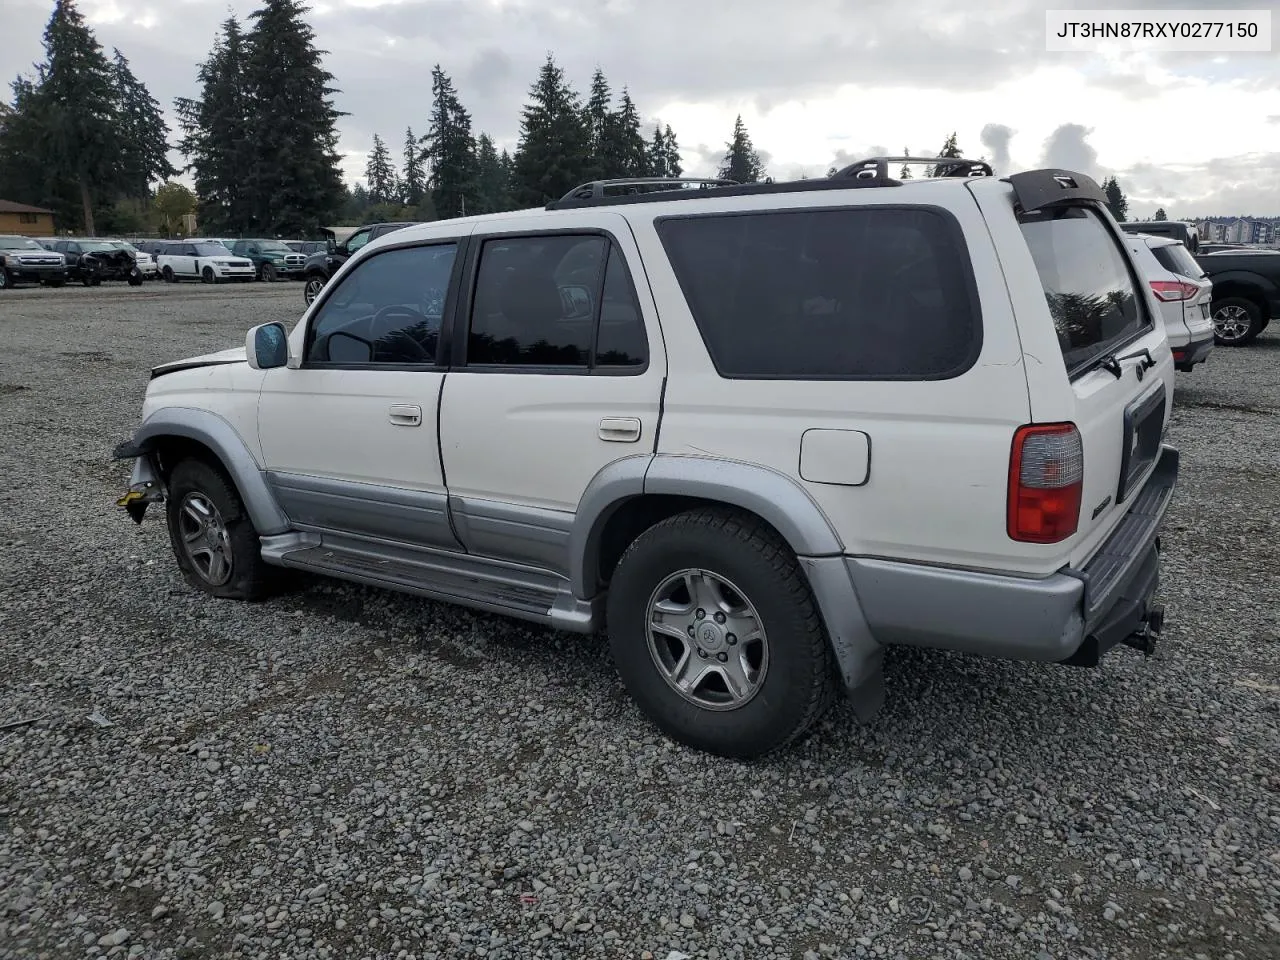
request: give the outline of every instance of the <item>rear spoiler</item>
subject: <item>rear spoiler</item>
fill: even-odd
[[[1072,171],[1057,169],[1039,169],[1010,175],[1004,179],[1012,185],[1018,204],[1025,214],[1061,206],[1093,202],[1106,205],[1106,197],[1099,185],[1089,176]]]

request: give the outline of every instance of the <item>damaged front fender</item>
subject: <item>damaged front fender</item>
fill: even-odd
[[[150,454],[139,451],[135,454],[128,454],[136,457],[127,492],[116,501],[117,506],[123,508],[137,524],[141,523],[150,503],[161,502],[165,499],[166,490]],[[120,455],[118,448],[117,457],[123,459]]]

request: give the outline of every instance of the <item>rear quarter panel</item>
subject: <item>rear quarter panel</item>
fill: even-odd
[[[654,225],[655,217],[693,213],[689,203],[644,205],[650,209],[628,211],[660,311],[670,370],[659,440],[659,454],[722,458],[760,464],[785,474],[803,486],[832,522],[848,554],[902,559],[936,564],[1031,573],[1047,572],[1034,553],[1008,541],[1005,525],[1007,474],[1012,433],[1029,415],[1024,359],[999,262],[980,212],[972,197],[956,181],[920,182],[899,188],[853,190],[822,195],[780,194],[761,201],[759,210],[806,206],[928,204],[944,208],[962,227],[977,285],[983,332],[980,352],[971,369],[949,380],[883,381],[746,380],[721,378],[710,358]],[[799,471],[802,435],[813,427],[863,431],[870,437],[869,478],[860,486],[805,481]],[[697,200],[697,213],[714,212],[725,201]]]

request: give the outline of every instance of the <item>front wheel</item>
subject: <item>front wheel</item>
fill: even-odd
[[[272,264],[268,263],[261,266],[260,273],[260,279],[265,282],[275,282],[278,278],[276,269]]]
[[[221,470],[202,460],[188,459],[178,463],[171,472],[166,509],[171,544],[179,567],[188,583],[207,594],[221,598],[256,600],[269,595],[282,578],[276,570],[262,560],[258,535],[233,484]]]
[[[0,290],[9,289],[12,285],[12,280],[7,271],[3,269],[0,269]]]
[[[130,274],[128,278],[128,284],[131,286],[141,286],[143,283],[143,278],[140,272],[135,271]]]
[[[607,600],[607,626],[614,662],[630,694],[647,716],[671,737],[690,746],[724,756],[745,759],[760,756],[800,739],[835,698],[835,674],[825,630],[807,583],[789,546],[770,528],[754,517],[725,509],[704,509],[681,514],[660,522],[637,538],[623,555],[612,578]]]
[[[317,276],[307,276],[304,288],[304,299],[306,304],[310,305],[319,294],[325,284],[325,280]]]
[[[216,282],[216,275],[211,267],[206,266],[201,272],[202,282],[208,284],[212,284]]]
[[[174,283],[176,278],[174,272],[170,266],[164,266],[161,272],[161,275],[164,282],[169,283]]]
[[[1258,306],[1251,301],[1240,297],[1228,297],[1212,302],[1215,342],[1224,346],[1242,346],[1248,344],[1258,336],[1265,325]]]

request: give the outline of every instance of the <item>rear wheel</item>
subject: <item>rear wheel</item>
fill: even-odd
[[[772,529],[754,517],[726,509],[704,509],[681,514],[658,523],[635,540],[622,557],[611,580],[607,606],[608,635],[616,667],[632,697],[655,724],[679,742],[720,755],[747,759],[781,748],[801,737],[832,703],[836,677],[825,630],[808,585],[790,548]]]
[[[187,459],[178,463],[171,472],[166,506],[168,528],[172,546],[179,567],[189,584],[214,597],[246,600],[260,599],[270,594],[283,580],[282,573],[262,560],[258,535],[233,484],[222,471],[203,460]]]
[[[1212,302],[1215,342],[1225,346],[1244,346],[1257,337],[1265,325],[1260,310],[1256,304],[1249,300],[1239,297],[1228,297]]]

